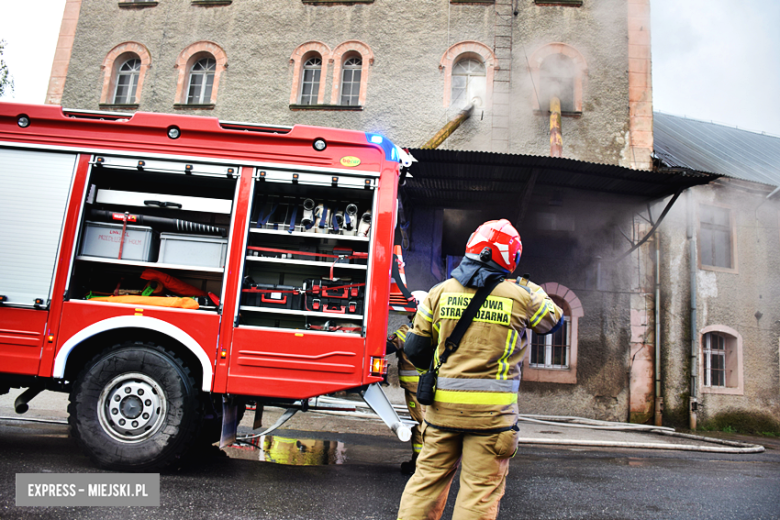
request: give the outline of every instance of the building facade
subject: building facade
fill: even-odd
[[[444,144],[443,148],[548,155],[550,97],[558,95],[562,111],[563,157],[649,170],[652,141],[649,34],[649,0],[420,0],[411,4],[386,0],[184,0],[130,1],[68,0],[47,102],[80,109],[170,112],[217,116],[220,120],[256,122],[279,125],[307,124],[359,129],[381,133],[403,147],[419,147],[468,104],[474,103],[472,117]]]

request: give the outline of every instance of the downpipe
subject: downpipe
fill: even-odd
[[[690,353],[691,365],[690,396],[689,403],[689,428],[694,431],[697,429],[698,403],[698,342],[697,319],[697,282],[696,278],[697,270],[697,255],[696,244],[694,240],[694,212],[692,191],[689,188],[687,197],[688,201],[687,237],[689,244],[690,280],[690,288],[691,354]]]

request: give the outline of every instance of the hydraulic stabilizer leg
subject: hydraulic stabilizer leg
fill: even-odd
[[[411,438],[411,431],[410,426],[400,419],[381,387],[377,382],[368,386],[366,390],[361,393],[364,400],[384,422],[397,436],[402,442],[408,442]]]

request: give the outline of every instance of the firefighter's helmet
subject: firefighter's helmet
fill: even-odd
[[[479,226],[469,239],[466,248],[466,257],[479,262],[497,267],[510,273],[515,270],[522,254],[522,244],[519,234],[509,221],[505,219],[488,221]]]

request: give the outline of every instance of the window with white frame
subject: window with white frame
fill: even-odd
[[[300,105],[316,105],[318,102],[318,96],[322,63],[322,58],[319,56],[313,56],[304,61],[303,67],[303,71],[301,87]]]
[[[708,393],[743,395],[744,386],[743,381],[742,340],[741,335],[735,330],[723,325],[713,325],[704,328],[701,335],[700,364],[700,372],[702,391]]]
[[[360,56],[350,56],[344,62],[342,71],[341,94],[341,105],[355,106],[359,105],[360,88],[362,68],[362,60]]]
[[[141,60],[137,58],[132,58],[125,61],[120,67],[117,73],[113,103],[116,104],[134,104],[136,101],[136,95],[141,67]]]
[[[198,60],[191,68],[187,93],[187,104],[210,104],[216,68],[216,60],[210,57]]]
[[[552,334],[542,335],[533,333],[530,329],[528,330],[530,337],[530,366],[537,368],[565,369],[569,368],[570,364],[571,333],[570,316],[565,316],[563,325],[557,331]]]
[[[470,103],[474,102],[475,106],[480,106],[484,101],[486,93],[486,68],[483,62],[473,57],[466,57],[457,61],[453,67],[452,72],[451,106],[455,108],[461,108],[465,107]]]

